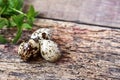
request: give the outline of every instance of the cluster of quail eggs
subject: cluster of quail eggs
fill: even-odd
[[[40,56],[44,57],[42,58],[50,62],[54,62],[58,60],[61,56],[61,54],[57,44],[53,41],[51,39],[52,32],[51,29],[46,28],[43,28],[39,29],[34,32],[33,33],[31,36],[31,37],[28,42],[22,42],[19,47],[18,49],[18,53],[23,61],[27,61],[33,58],[35,58],[39,56]]]

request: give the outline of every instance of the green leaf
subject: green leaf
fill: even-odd
[[[23,5],[23,0],[9,0],[9,7],[17,9],[17,10],[21,10]]]
[[[6,6],[1,7],[0,13],[0,17],[2,15],[6,15],[4,14],[8,13],[7,10],[8,6],[4,5]]]
[[[27,21],[26,22],[32,26],[35,19],[36,18],[30,17],[32,18],[27,18]]]
[[[0,3],[0,7],[2,8],[0,12],[1,15],[7,15],[5,14],[9,15],[10,14],[9,11],[10,11],[9,6],[9,0],[1,0]]]
[[[17,27],[21,27],[24,21],[24,15],[20,14],[20,15],[15,16],[17,15],[12,16],[13,21],[16,23]]]
[[[0,0],[0,6],[3,7],[4,6],[8,6],[7,3],[8,5],[8,0]]]
[[[23,28],[28,29],[32,29],[32,28],[29,24],[25,23],[22,25]]]
[[[3,0],[0,0],[0,6],[2,6],[3,2]]]
[[[7,41],[1,34],[0,36],[0,43],[4,43],[2,44],[7,43]]]
[[[29,18],[34,17],[37,15],[33,6],[31,5],[27,13],[27,17]]]
[[[33,21],[36,19],[34,18],[37,14],[37,12],[35,12],[35,10],[33,6],[31,5],[27,13],[27,21],[32,27],[33,23]]]
[[[0,18],[0,29],[1,29],[6,26],[8,25],[8,20],[4,18]]]
[[[17,13],[22,11],[23,1],[24,0],[2,0],[0,4],[1,6],[0,7],[2,7],[2,11],[1,9],[0,13],[3,13],[1,14],[8,17],[15,14],[19,14],[20,13]]]
[[[8,26],[13,27],[17,26],[15,22],[13,20],[9,20],[10,24],[10,25]]]
[[[18,10],[22,10],[23,2],[23,0],[17,0],[15,6],[16,9]]]

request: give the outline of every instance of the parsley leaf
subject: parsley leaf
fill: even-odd
[[[13,27],[11,28],[17,27],[17,31],[18,30],[15,37],[14,36],[13,43],[16,43],[19,39],[21,36],[23,28],[30,29],[32,28],[33,23],[35,19],[35,17],[37,14],[37,13],[32,5],[30,7],[27,13],[25,13],[22,11],[23,3],[24,0],[0,0],[0,29],[1,29],[6,26],[8,28]],[[0,43],[1,41],[2,43],[3,39],[0,35]]]

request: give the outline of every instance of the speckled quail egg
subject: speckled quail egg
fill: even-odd
[[[18,53],[20,56],[22,60],[23,58],[23,61],[27,61],[31,58],[33,58],[37,56],[40,51],[39,50],[40,46],[39,48],[39,42],[36,41],[32,39],[31,39],[27,42],[25,42],[21,43],[18,49]]]
[[[59,49],[56,43],[50,40],[40,40],[40,52],[43,58],[48,61],[50,62],[54,62],[58,60],[61,56],[60,50]]]
[[[46,39],[47,40],[51,38],[51,31],[52,33],[51,29],[47,28],[41,28],[39,29],[34,32],[33,33],[31,36],[32,39],[37,39],[41,40]]]

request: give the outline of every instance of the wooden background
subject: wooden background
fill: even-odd
[[[64,55],[62,57],[58,62],[54,63],[50,63],[46,61],[39,57],[38,59],[28,62],[23,62],[20,58],[17,53],[17,50],[19,45],[11,45],[5,44],[7,45],[0,44],[0,80],[120,80],[120,28],[120,24],[119,26],[120,20],[119,14],[120,12],[120,0],[25,0],[26,2],[25,1],[26,6],[30,4],[34,5],[37,11],[44,15],[44,18],[51,18],[49,19],[41,19],[39,18],[35,21],[33,29],[30,31],[25,31],[24,29],[21,39],[21,41],[25,40],[26,38],[29,39],[29,36],[36,30],[40,28],[45,27],[53,29],[53,33],[52,38],[59,46],[62,54]],[[57,20],[61,20],[72,21],[80,23],[84,23],[83,24],[79,24],[68,22],[61,21],[57,21]],[[1,29],[0,34],[4,33],[5,31],[9,34],[10,30],[6,31],[7,30],[2,30]],[[51,19],[57,19],[55,20],[49,20]],[[100,26],[95,26],[95,25],[99,25]],[[111,27],[112,28],[107,28],[107,27]]]
[[[1,45],[0,43],[0,80],[120,80],[120,30],[116,29],[104,28],[98,27],[100,26],[95,26],[83,25],[72,23],[49,20],[39,19],[34,24],[38,26],[32,28],[35,29],[31,31],[33,31],[42,27],[45,27],[53,29],[53,31],[52,40],[56,42],[59,46],[62,54],[63,55],[60,60],[55,63],[51,63],[46,61],[40,57],[36,58],[37,59],[29,62],[23,62],[20,58],[17,53],[17,49],[19,45]],[[31,35],[31,32],[28,34],[24,31],[22,37]]]
[[[97,25],[107,26],[111,27],[115,27],[120,28],[120,0],[26,0],[26,3],[33,4],[37,11],[44,15],[45,18],[50,18],[64,20],[70,21],[74,21],[79,23],[83,23]]]

